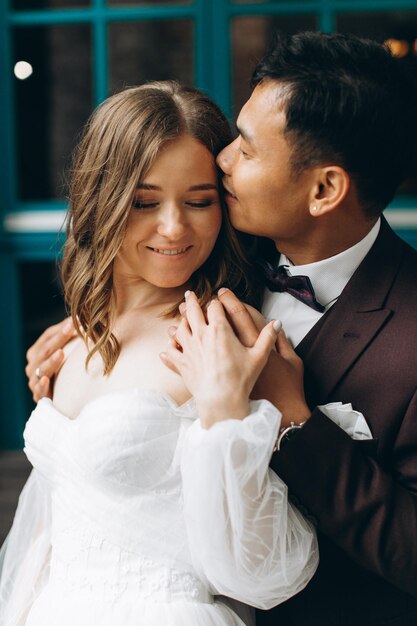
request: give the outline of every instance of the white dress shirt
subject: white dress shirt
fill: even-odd
[[[308,276],[314,289],[317,301],[325,307],[324,312],[318,312],[286,292],[272,292],[266,288],[263,307],[263,314],[267,320],[276,319],[281,320],[286,335],[294,347],[298,345],[321,317],[336,301],[354,273],[372,247],[378,235],[381,223],[379,219],[374,226],[364,238],[352,247],[336,255],[326,259],[308,264],[295,266],[286,256],[281,254],[279,261],[279,266],[285,265],[290,276]],[[355,439],[367,439],[372,437],[370,430],[362,414],[354,410],[350,404],[332,403],[327,405],[319,407],[326,416],[336,423]]]
[[[279,261],[279,266],[285,265],[290,276],[295,276],[299,275],[308,276],[314,289],[317,301],[325,307],[325,312],[316,311],[287,292],[271,292],[266,288],[262,312],[267,320],[276,319],[281,320],[286,335],[294,347],[298,345],[324,313],[334,304],[354,273],[370,250],[376,239],[380,228],[380,219],[364,238],[352,247],[330,258],[304,265],[293,265],[287,257],[281,254]]]

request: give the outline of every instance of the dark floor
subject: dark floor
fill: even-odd
[[[0,545],[2,544],[12,523],[19,495],[22,488],[31,470],[31,466],[26,457],[22,451],[2,451],[0,454]]]

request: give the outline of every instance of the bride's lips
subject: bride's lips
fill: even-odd
[[[193,246],[191,245],[184,245],[182,246],[169,247],[163,246],[146,246],[148,250],[157,255],[164,258],[172,260],[177,259],[184,257],[187,253]]]

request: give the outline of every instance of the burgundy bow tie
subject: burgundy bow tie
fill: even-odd
[[[284,266],[280,266],[276,269],[269,263],[263,261],[262,266],[266,281],[266,285],[272,292],[286,292],[318,312],[324,312],[325,307],[316,300],[315,293],[309,277],[305,276],[289,276]]]

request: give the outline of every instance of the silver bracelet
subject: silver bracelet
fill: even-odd
[[[306,422],[306,420],[298,424],[297,422],[291,421],[289,426],[282,427],[279,431],[278,436],[273,449],[273,453],[279,451],[282,447],[284,445],[303,427]]]

